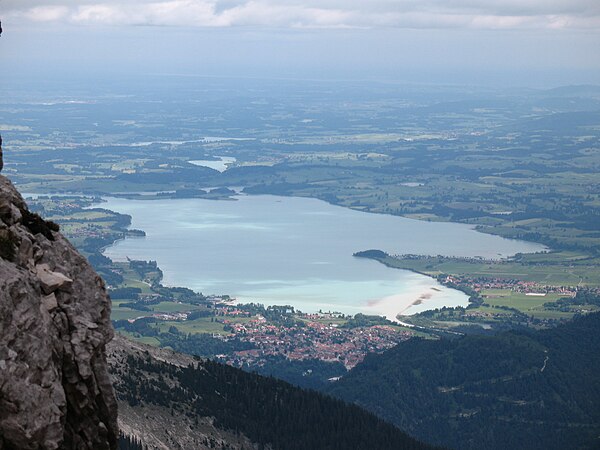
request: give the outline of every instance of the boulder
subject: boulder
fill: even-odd
[[[73,280],[63,274],[59,272],[55,272],[51,271],[48,264],[41,264],[36,267],[36,274],[39,280],[42,291],[46,294],[50,294],[59,289],[63,288],[72,284]]]

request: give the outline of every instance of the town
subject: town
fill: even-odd
[[[340,362],[348,370],[360,363],[368,353],[385,351],[398,343],[414,336],[415,332],[376,316],[367,316],[360,314],[349,316],[337,313],[299,313],[290,308],[267,308],[268,315],[255,312],[260,305],[232,305],[227,302],[219,301],[213,303],[210,308],[173,312],[149,312],[124,321],[114,321],[118,329],[130,333],[135,338],[151,337],[160,341],[174,335],[184,340],[188,338],[184,331],[195,325],[197,333],[210,333],[210,338],[234,344],[228,353],[205,354],[199,349],[202,355],[215,357],[231,365],[242,367],[261,367],[269,357],[280,356],[290,360],[318,360],[324,362]],[[161,333],[165,328],[168,333]]]

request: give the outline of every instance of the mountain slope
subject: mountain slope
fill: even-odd
[[[592,314],[551,330],[526,333],[511,332],[489,337],[469,336],[453,340],[429,341],[415,339],[401,344],[381,355],[370,355],[347,375],[328,390],[332,395],[363,406],[425,441],[455,448],[521,449],[582,448],[600,446],[600,314]]]
[[[245,372],[229,366],[127,341],[121,337],[116,337],[109,349],[115,388],[121,405],[120,426],[127,434],[135,436],[155,448],[265,448],[290,450],[299,449],[424,449],[429,447],[411,438],[396,428],[362,409],[312,391],[305,391],[281,381]]]
[[[207,448],[228,449],[255,448],[254,444],[244,435],[227,431],[215,426],[212,417],[200,417],[194,414],[186,400],[179,400],[177,405],[158,402],[154,399],[159,393],[150,396],[146,390],[140,392],[138,388],[148,385],[148,380],[170,379],[170,371],[197,363],[194,357],[165,349],[153,347],[131,341],[117,334],[107,347],[110,370],[117,393],[119,408],[118,425],[124,437],[134,438],[147,448],[158,449],[187,448],[202,449]],[[140,362],[153,361],[164,366],[165,372],[144,370]],[[177,383],[170,383],[169,389]]]

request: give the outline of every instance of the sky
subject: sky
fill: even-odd
[[[411,82],[548,87],[563,84],[600,84],[600,0],[123,0],[0,0],[0,16],[4,30],[0,43],[1,77],[26,75],[47,77],[82,76],[106,77],[163,74],[210,76],[317,79],[375,79]]]

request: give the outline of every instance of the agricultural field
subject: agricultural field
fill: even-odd
[[[388,256],[381,261],[392,267],[410,270],[435,277],[445,274],[460,276],[507,279],[511,279],[557,287],[563,286],[580,287],[600,287],[600,271],[596,270],[600,259],[581,252],[557,252],[519,255],[512,259],[485,260],[474,258],[454,258],[439,256],[410,255]]]

